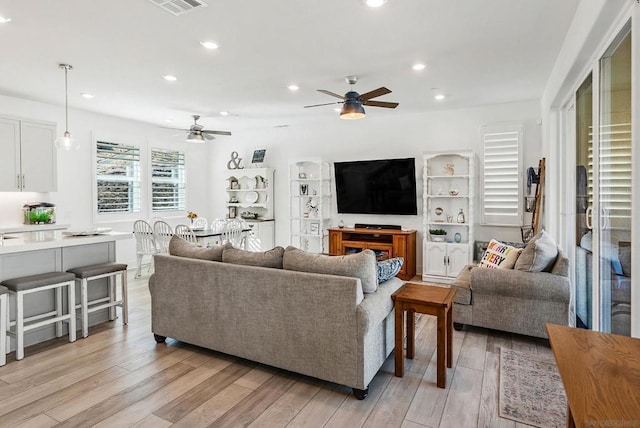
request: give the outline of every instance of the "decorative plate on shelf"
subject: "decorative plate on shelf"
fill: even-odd
[[[248,203],[255,203],[258,201],[259,197],[258,193],[254,191],[250,191],[252,192],[247,192],[245,196],[245,201]]]
[[[62,232],[62,235],[69,236],[84,236],[97,235],[106,233],[110,232],[113,228],[101,227],[95,228],[80,229],[72,230],[66,230]]]

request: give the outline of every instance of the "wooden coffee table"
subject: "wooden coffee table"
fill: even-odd
[[[407,323],[406,327],[407,341],[407,358],[413,359],[415,351],[415,312],[436,316],[437,320],[437,387],[446,388],[446,367],[452,368],[452,352],[453,320],[452,313],[453,301],[456,290],[451,288],[413,283],[407,283],[391,296],[394,301],[395,317],[395,375],[402,378],[404,374],[404,344],[405,322],[404,312],[407,312]]]

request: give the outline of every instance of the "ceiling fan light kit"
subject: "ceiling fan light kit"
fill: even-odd
[[[201,134],[194,132],[190,132],[187,137],[186,142],[193,143],[197,143],[197,144],[205,142],[204,138]]]
[[[68,71],[74,68],[68,64],[59,64],[59,68],[64,69],[65,75],[65,131],[61,137],[59,137],[55,140],[55,144],[58,149],[66,151],[75,150],[79,149],[79,142],[74,139],[69,131],[68,120],[68,78],[67,80]]]
[[[228,131],[224,131],[208,130],[204,129],[203,125],[198,124],[197,121],[200,117],[199,115],[193,115],[194,123],[189,129],[169,128],[166,129],[171,129],[183,131],[187,131],[187,135],[186,142],[193,143],[203,143],[207,141],[216,138],[212,135],[224,135],[228,136],[233,135]]]
[[[361,102],[357,98],[358,94],[355,92],[348,92],[346,95],[346,99],[343,105],[343,107],[340,113],[340,118],[347,120],[355,120],[364,118],[366,114]],[[353,94],[351,97],[348,95]]]

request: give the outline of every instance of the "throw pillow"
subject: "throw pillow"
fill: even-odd
[[[255,252],[234,248],[231,246],[223,250],[222,257],[222,261],[226,263],[263,267],[283,269],[283,261],[284,247],[279,246],[264,252]]]
[[[169,254],[175,256],[205,260],[216,261],[222,262],[222,256],[225,246],[218,246],[207,248],[199,246],[198,245],[187,241],[175,235],[174,234],[169,243]]]
[[[370,250],[365,250],[360,253],[342,256],[332,256],[308,253],[302,250],[289,246],[285,251],[283,261],[283,265],[284,269],[306,272],[334,275],[353,277],[361,279],[363,293],[374,293],[378,288],[376,261],[375,253]]]
[[[529,242],[516,262],[515,269],[530,272],[549,272],[556,260],[558,253],[557,245],[553,238],[545,231],[543,230]]]
[[[402,267],[404,260],[401,256],[380,261],[377,262],[377,273],[378,283],[384,282],[396,276]]]
[[[480,267],[490,268],[513,269],[517,259],[518,259],[522,250],[508,245],[492,239],[486,249],[479,264]]]

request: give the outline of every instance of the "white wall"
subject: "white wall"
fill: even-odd
[[[93,162],[92,153],[95,148],[92,135],[97,134],[103,136],[122,136],[141,145],[144,154],[149,146],[158,147],[170,147],[186,150],[187,185],[188,209],[206,216],[209,205],[206,196],[209,192],[208,169],[208,147],[204,145],[187,145],[182,138],[172,138],[173,131],[163,130],[155,126],[133,121],[71,109],[69,113],[69,129],[74,137],[80,141],[79,151],[65,152],[58,152],[58,191],[49,194],[10,192],[0,192],[0,226],[22,224],[21,206],[24,202],[41,201],[50,201],[57,205],[57,223],[68,224],[72,227],[101,226],[111,227],[117,231],[132,232],[132,220],[104,223],[94,222],[93,199]],[[57,123],[58,135],[64,131],[64,108],[37,102],[6,96],[0,96],[0,116],[46,121]],[[118,241],[117,253],[118,261],[135,264],[135,242],[132,240]],[[187,219],[183,215],[168,220],[172,224],[186,223]],[[152,215],[145,211],[140,213],[139,218],[147,218]],[[2,163],[12,161],[3,158]],[[143,172],[147,168],[143,161]]]
[[[405,228],[418,230],[418,267],[421,268],[422,224],[422,151],[453,151],[472,150],[479,156],[481,147],[480,136],[480,127],[485,124],[509,121],[522,121],[524,131],[524,169],[530,166],[537,166],[542,150],[541,130],[538,121],[540,109],[539,100],[521,102],[455,110],[403,115],[400,110],[384,117],[377,116],[374,108],[365,119],[358,121],[344,121],[331,111],[326,112],[326,117],[319,121],[293,125],[283,128],[268,128],[235,132],[231,140],[210,145],[211,185],[210,211],[218,218],[226,215],[224,204],[226,197],[224,175],[232,151],[238,151],[246,168],[253,149],[261,147],[267,148],[267,165],[275,170],[275,196],[276,244],[285,246],[289,244],[288,162],[292,160],[318,157],[327,162],[374,159],[415,157],[417,172],[418,216],[366,215],[337,215],[334,196],[332,201],[333,227],[342,219],[346,224],[361,223],[398,224]],[[521,241],[520,228],[506,227],[480,227],[476,224],[476,240],[487,240],[494,238],[515,241]]]

